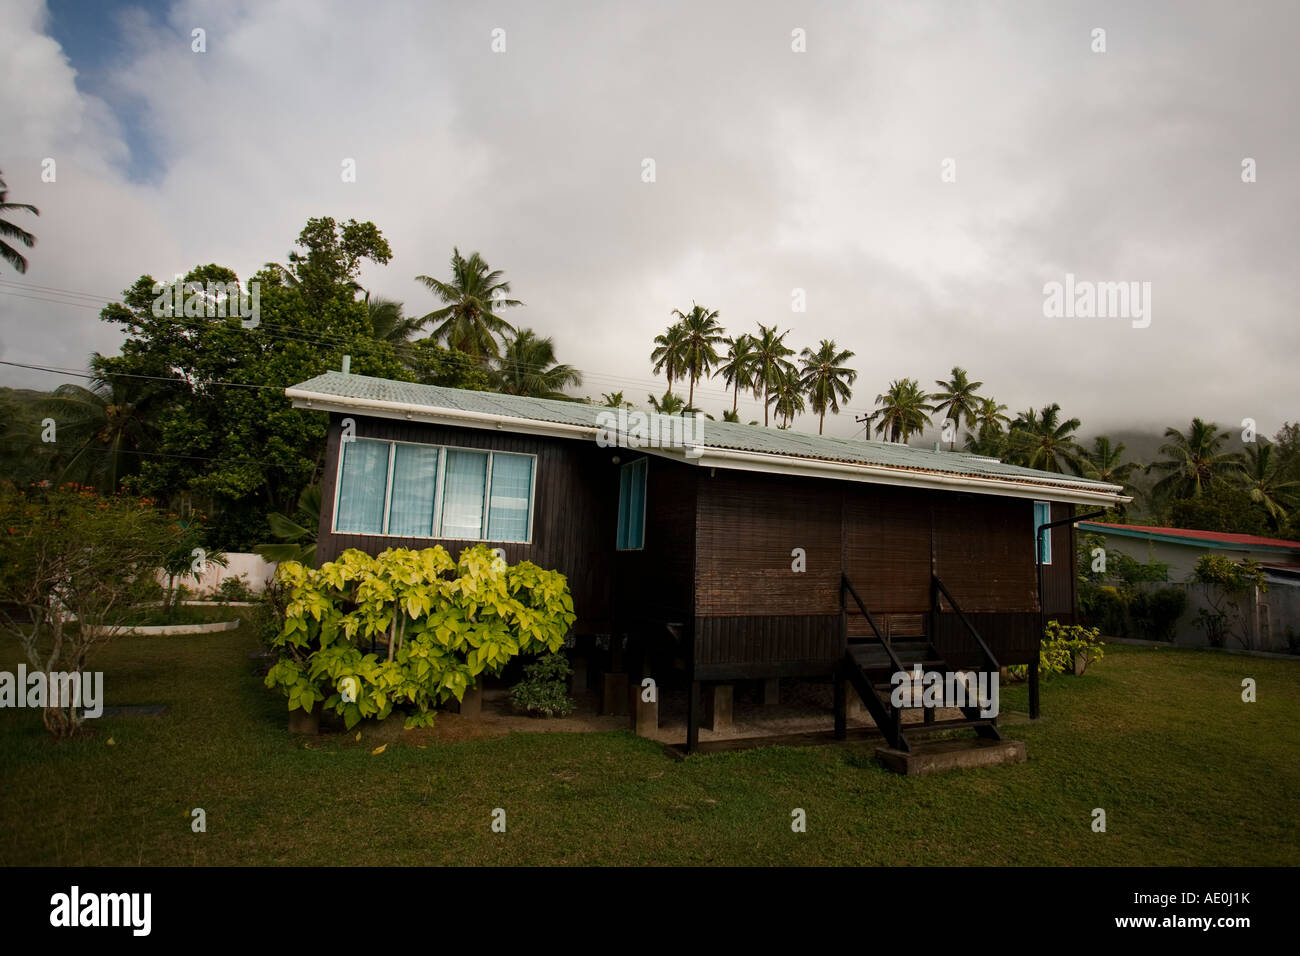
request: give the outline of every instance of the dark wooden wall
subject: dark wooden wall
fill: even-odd
[[[665,633],[665,623],[682,624],[687,631],[693,617],[695,560],[696,494],[699,468],[656,456],[647,456],[645,532],[641,550],[616,550],[616,528],[604,539],[602,560],[613,567],[615,631],[622,633],[650,633],[656,637]],[[604,494],[613,501],[616,517],[619,486],[619,465],[609,469],[612,476]],[[628,463],[642,457],[636,450],[617,449],[621,462]]]
[[[526,559],[544,568],[559,570],[566,575],[578,617],[575,633],[607,633],[610,629],[611,567],[609,556],[615,543],[618,467],[612,463],[610,449],[600,449],[589,442],[356,416],[356,437],[415,442],[537,455],[532,542],[527,544],[489,542],[490,547],[501,547],[510,563]],[[332,413],[322,487],[322,513],[318,541],[318,561],[329,561],[350,547],[374,554],[391,547],[419,549],[442,545],[455,557],[470,543],[465,541],[333,533],[330,529],[335,497],[341,416]]]
[[[1073,623],[1077,605],[1077,582],[1075,562],[1075,529],[1072,524],[1051,529],[1052,541],[1052,563],[1044,567],[1044,605],[1049,618],[1054,618],[1066,623]],[[1070,517],[1074,512],[1074,506],[1062,503],[1053,503],[1050,518],[1054,521]]]
[[[932,567],[1004,665],[1032,660],[1037,646],[1038,606],[1031,500],[720,470],[700,476],[697,511],[695,657],[698,678],[826,673],[843,652],[839,618],[839,579],[843,568],[881,628],[895,634],[921,633],[928,625]],[[953,616],[944,614],[936,623],[936,637],[963,667],[976,662],[975,646]],[[850,636],[865,636],[871,631],[850,602]],[[1062,540],[1054,565],[1069,574],[1069,540]],[[793,548],[805,549],[808,570],[797,574],[791,567]]]

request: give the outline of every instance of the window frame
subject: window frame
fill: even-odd
[[[377,538],[529,545],[533,543],[536,502],[536,484],[539,455],[535,453],[507,451],[493,449],[369,437],[357,435],[346,441],[339,439],[330,530],[332,534],[365,536]],[[343,485],[342,479],[346,444],[361,441],[388,445],[388,466],[381,528],[380,532],[342,531],[337,528]],[[397,444],[436,449],[438,456],[437,475],[433,506],[434,523],[430,534],[390,534],[389,527]],[[485,475],[482,518],[479,538],[445,536],[441,534],[442,528],[447,450],[486,454],[488,459]],[[500,540],[486,537],[490,522],[492,460],[498,454],[532,458],[528,494],[528,523],[526,540],[518,541]]]
[[[620,516],[616,516],[616,552],[632,552],[645,550],[647,501],[648,497],[648,468],[649,456],[644,456],[634,461],[625,463],[620,466],[618,499]],[[618,519],[621,515],[623,499],[622,488],[623,475],[627,473],[626,469],[640,467],[644,472],[642,480],[642,498],[639,518],[640,526],[640,544],[634,548],[621,544],[619,540],[619,529],[622,522]]]
[[[1052,519],[1052,503],[1048,501],[1033,500],[1033,528],[1035,555],[1035,564],[1047,567],[1053,564],[1052,533],[1053,529],[1049,528],[1043,537],[1041,548],[1038,539],[1038,529],[1041,525],[1050,523]],[[1038,519],[1040,505],[1046,511],[1046,520],[1041,522]],[[1046,560],[1044,560],[1044,550],[1046,554]]]

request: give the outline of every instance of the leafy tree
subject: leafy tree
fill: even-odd
[[[703,377],[708,377],[719,360],[717,346],[725,342],[724,331],[718,320],[718,312],[693,303],[692,311],[684,313],[680,310],[674,310],[673,315],[677,316],[682,330],[681,355],[683,371],[689,381],[687,404],[693,406],[693,391],[696,381]]]
[[[905,443],[913,433],[921,433],[929,422],[929,415],[933,410],[929,395],[923,391],[915,379],[905,378],[892,381],[887,391],[876,397],[877,410],[871,414],[869,420],[874,418],[877,435],[887,435],[887,441]]]
[[[938,402],[934,407],[934,415],[953,421],[953,438],[950,442],[950,449],[955,447],[956,430],[964,423],[967,427],[975,428],[982,399],[977,393],[983,386],[984,382],[969,382],[967,370],[960,367],[952,367],[950,381],[935,380],[941,390],[930,397]]]
[[[422,384],[481,391],[491,390],[492,386],[488,370],[476,360],[461,351],[441,347],[432,335],[404,346],[398,350],[398,357],[416,381]]]
[[[1217,481],[1234,477],[1240,473],[1243,459],[1239,453],[1223,451],[1223,446],[1229,437],[1227,431],[1219,432],[1217,424],[1194,418],[1186,434],[1172,427],[1166,429],[1165,436],[1169,440],[1158,449],[1163,458],[1147,465],[1145,471],[1163,474],[1153,487],[1153,493],[1159,500],[1166,501],[1201,496]]]
[[[17,639],[31,670],[46,673],[82,673],[93,648],[111,639],[128,624],[133,607],[157,591],[154,573],[162,556],[176,543],[176,530],[148,501],[120,496],[101,497],[90,490],[71,485],[21,490],[5,481],[0,484],[0,538],[4,560],[0,562],[0,621],[6,631]],[[57,737],[69,737],[81,730],[83,718],[74,702],[47,697],[43,711],[44,726]]]
[[[121,327],[126,336],[121,355],[96,361],[96,372],[107,379],[140,377],[165,391],[156,416],[157,439],[128,480],[130,489],[164,501],[182,493],[198,497],[212,520],[213,543],[227,550],[247,550],[264,536],[264,514],[269,510],[290,511],[304,487],[316,481],[323,461],[326,425],[320,415],[291,408],[283,389],[339,365],[343,354],[350,354],[355,372],[409,381],[413,376],[396,359],[391,345],[374,340],[365,303],[357,300],[348,280],[339,283],[330,297],[312,304],[302,294],[309,275],[349,275],[348,260],[330,269],[318,253],[297,264],[304,281],[293,286],[275,268],[261,271],[259,323],[248,329],[240,320],[174,314],[165,308],[155,311],[154,279],[146,274],[101,313],[102,320]],[[182,282],[238,282],[233,271],[212,265],[192,269]]]
[[[332,217],[309,218],[296,243],[306,251],[289,251],[287,267],[268,262],[269,271],[282,272],[287,278],[287,283],[295,287],[309,304],[319,306],[338,295],[341,289],[348,289],[354,295],[360,288],[356,281],[364,259],[383,265],[389,262],[392,255],[388,242],[372,222],[359,223],[352,218],[340,227]]]
[[[778,334],[776,325],[769,327],[758,323],[759,335],[751,336],[752,352],[752,387],[756,398],[761,397],[764,405],[764,427],[769,425],[769,409],[771,405],[771,392],[781,384],[784,379],[795,371],[795,367],[789,360],[789,356],[794,355],[794,350],[785,345],[784,339],[790,330]]]
[[[570,365],[557,364],[553,340],[549,337],[539,338],[532,329],[523,328],[513,335],[507,337],[503,355],[495,362],[494,382],[498,390],[506,394],[556,399],[569,399],[563,390],[567,387],[582,385],[582,374]]]
[[[522,301],[509,297],[512,288],[501,270],[492,270],[477,251],[465,259],[455,247],[451,260],[451,278],[449,282],[425,275],[416,276],[444,305],[422,317],[421,322],[437,322],[432,334],[436,340],[462,352],[485,364],[489,359],[498,357],[500,352],[496,336],[514,332],[514,328],[499,314],[505,310],[523,305]]]
[[[1062,421],[1059,404],[1053,403],[1036,412],[1033,408],[1021,413],[1012,423],[1009,433],[1009,450],[1014,460],[1023,466],[1050,472],[1063,473],[1067,467],[1076,475],[1082,471],[1083,452],[1073,436],[1082,423],[1076,417]]]
[[[851,386],[856,380],[857,372],[845,366],[846,362],[856,354],[852,351],[839,349],[834,341],[822,339],[816,351],[806,347],[802,351],[801,387],[807,392],[812,410],[819,416],[819,435],[823,433],[825,412],[829,409],[832,413],[839,414],[841,402],[847,403],[851,398]]]
[[[1247,490],[1225,481],[1220,481],[1212,484],[1208,490],[1197,496],[1173,500],[1167,504],[1165,511],[1169,524],[1175,527],[1225,533],[1267,535],[1270,531],[1267,512],[1263,506],[1254,502]]]
[[[0,256],[20,274],[26,273],[27,259],[9,241],[14,241],[29,249],[36,243],[36,236],[9,221],[7,214],[16,211],[25,211],[39,216],[39,210],[33,204],[9,202],[7,198],[7,190],[2,175],[0,175]]]

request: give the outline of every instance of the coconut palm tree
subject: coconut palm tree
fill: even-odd
[[[538,337],[533,329],[521,328],[515,334],[507,336],[503,353],[494,363],[493,380],[498,390],[505,394],[565,400],[571,398],[562,391],[567,387],[582,385],[582,373],[570,365],[557,364],[553,339],[549,337]]]
[[[671,394],[673,382],[681,378],[685,372],[685,330],[680,322],[670,325],[666,331],[655,338],[651,358],[654,364],[652,370],[656,375],[662,371],[666,374],[668,385],[667,394]]]
[[[368,317],[371,325],[372,335],[376,340],[398,345],[408,342],[424,325],[424,320],[405,317],[403,313],[404,307],[401,302],[376,296],[372,297],[368,291],[365,298]]]
[[[55,420],[57,444],[65,451],[60,480],[79,480],[94,484],[106,493],[115,492],[129,469],[127,455],[145,446],[153,432],[152,417],[162,397],[159,390],[150,383],[141,386],[138,380],[97,375],[87,387],[73,384],[60,385],[42,404]]]
[[[25,211],[39,216],[39,210],[33,204],[8,202],[5,183],[0,173],[0,256],[20,274],[26,273],[27,260],[8,240],[12,240],[27,248],[33,247],[36,242],[36,237],[8,220],[6,214],[15,211]]]
[[[623,390],[607,393],[602,393],[601,398],[603,407],[613,408],[632,407],[632,403],[625,400]]]
[[[1229,439],[1228,431],[1220,432],[1216,423],[1194,418],[1186,434],[1172,427],[1166,429],[1164,435],[1170,440],[1157,449],[1164,458],[1146,465],[1146,473],[1154,471],[1164,475],[1151,489],[1155,497],[1165,500],[1199,497],[1215,482],[1239,476],[1242,470],[1243,458],[1240,453],[1222,451],[1223,444]]]
[[[523,305],[522,301],[508,297],[511,289],[501,270],[492,270],[477,251],[465,259],[455,247],[451,261],[451,281],[447,282],[425,275],[416,276],[445,306],[422,316],[421,324],[432,321],[438,323],[432,333],[433,337],[485,364],[500,354],[496,336],[514,333],[514,328],[497,313],[506,309]]]
[[[953,423],[953,437],[950,441],[950,450],[955,447],[956,430],[964,424],[971,429],[975,427],[982,398],[977,393],[983,382],[969,382],[966,369],[959,367],[952,367],[950,381],[936,380],[935,384],[942,390],[930,396],[937,401],[934,410],[935,417],[942,416]]]
[[[819,415],[819,435],[823,433],[824,417],[828,409],[838,415],[841,402],[847,403],[851,397],[851,386],[858,376],[855,370],[845,367],[844,363],[855,356],[855,352],[838,349],[834,341],[822,339],[816,352],[806,346],[801,353],[801,386],[807,392],[812,410]]]
[[[1279,458],[1275,455],[1276,445],[1262,440],[1248,446],[1245,453],[1245,462],[1239,480],[1253,501],[1265,507],[1275,528],[1281,528],[1290,510],[1295,504],[1300,481],[1287,479],[1279,465]]]
[[[688,405],[693,404],[693,391],[696,380],[711,375],[714,367],[719,361],[717,346],[725,342],[724,330],[718,321],[718,312],[693,303],[692,309],[688,314],[676,309],[672,314],[678,317],[683,330],[682,353],[684,371],[689,380]]]
[[[661,399],[651,394],[647,395],[649,402],[654,412],[663,415],[681,415],[698,413],[701,409],[688,405],[684,399],[668,390]]]
[[[728,350],[726,358],[718,367],[716,374],[721,375],[726,385],[733,390],[733,418],[723,419],[738,421],[738,394],[741,389],[750,390],[754,384],[754,346],[752,336],[743,332],[741,335],[725,339]]]
[[[776,326],[768,327],[759,322],[759,334],[752,337],[752,387],[756,398],[762,397],[764,405],[764,427],[769,425],[770,394],[795,367],[787,358],[796,352],[783,343],[788,331],[778,334]]]
[[[929,423],[929,414],[934,410],[929,401],[931,396],[924,392],[915,379],[906,378],[892,381],[887,391],[877,396],[875,402],[880,407],[868,417],[875,420],[876,435],[887,435],[887,441],[905,443],[912,434],[922,432]]]
[[[792,367],[781,372],[778,380],[771,390],[771,400],[776,417],[783,420],[778,427],[782,429],[789,429],[794,417],[804,411],[806,407],[805,393],[799,373]]]
[[[1113,444],[1109,436],[1095,436],[1092,449],[1084,451],[1081,459],[1082,475],[1088,478],[1122,486],[1124,494],[1135,498],[1141,496],[1141,491],[1132,484],[1132,476],[1143,467],[1141,463],[1133,461],[1125,461],[1124,456],[1125,447],[1123,443]],[[1122,517],[1127,511],[1127,505],[1115,505],[1116,512]]]
[[[986,426],[996,427],[999,431],[1011,420],[1005,413],[1007,406],[996,402],[994,398],[981,398],[975,411],[975,423],[982,428]]]
[[[1019,414],[1012,423],[1008,437],[1009,452],[1015,462],[1026,467],[1057,473],[1064,473],[1066,468],[1076,475],[1082,472],[1083,451],[1073,436],[1081,424],[1080,419],[1072,418],[1062,421],[1059,403],[1053,403],[1036,412],[1033,408]]]

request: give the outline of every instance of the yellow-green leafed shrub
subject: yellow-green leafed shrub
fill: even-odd
[[[442,546],[422,550],[390,549],[376,556],[348,549],[336,560],[314,569],[293,561],[281,564],[276,573],[285,595],[284,621],[275,643],[282,656],[266,677],[267,687],[278,688],[288,697],[289,709],[311,709],[315,700],[342,716],[349,729],[364,717],[386,718],[394,709],[407,713],[407,727],[431,723],[436,706],[454,697],[459,701],[483,671],[496,675],[513,657],[558,651],[576,617],[564,574],[524,562],[509,566],[483,544],[465,549],[455,561]],[[374,640],[388,645],[384,655],[363,652]]]

